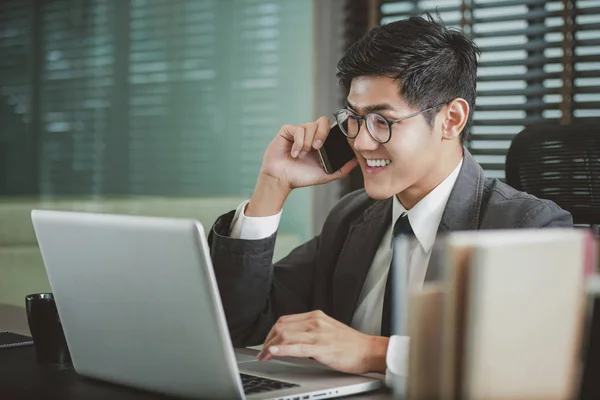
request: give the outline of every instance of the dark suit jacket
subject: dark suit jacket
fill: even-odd
[[[261,344],[279,316],[320,309],[330,316],[346,324],[350,325],[367,274],[384,233],[391,223],[392,199],[377,201],[368,197],[363,189],[345,196],[330,212],[319,235],[295,249],[285,258],[273,265],[272,260],[276,234],[262,240],[243,240],[229,238],[234,211],[220,217],[210,231],[209,240],[213,265],[234,347]],[[445,209],[437,234],[452,231],[486,229],[572,227],[572,216],[552,202],[520,192],[497,180],[485,178],[482,169],[465,148],[462,167]],[[439,278],[432,262],[426,274],[426,281]]]

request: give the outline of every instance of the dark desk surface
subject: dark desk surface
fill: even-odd
[[[170,397],[128,388],[99,381],[81,377],[72,369],[68,368],[64,369],[39,365],[35,358],[35,350],[33,346],[6,349],[0,349],[0,399],[62,399],[66,400],[79,399],[116,399],[120,400],[141,399],[166,399]],[[19,333],[28,334],[23,308],[0,305],[0,328],[7,329]],[[378,391],[351,397],[383,400],[392,398],[387,389],[381,389]]]

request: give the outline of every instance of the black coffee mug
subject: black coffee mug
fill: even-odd
[[[71,358],[52,293],[41,293],[37,294],[31,294],[26,296],[26,309],[28,322],[31,334],[36,350],[37,359],[39,363],[60,366],[66,366],[71,364]]]

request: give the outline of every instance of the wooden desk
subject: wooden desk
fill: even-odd
[[[35,348],[30,346],[7,349],[0,349],[0,399],[59,398],[63,400],[97,399],[130,400],[143,400],[166,399],[173,398],[81,377],[72,368],[62,369],[40,365],[35,361]],[[24,308],[0,304],[0,328],[23,334],[29,335],[29,331]],[[374,392],[349,397],[373,400],[387,400],[392,399],[389,389],[381,389]]]

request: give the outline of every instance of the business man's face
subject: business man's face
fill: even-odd
[[[389,198],[419,183],[423,179],[435,168],[435,163],[439,161],[439,156],[443,150],[440,116],[436,117],[433,128],[428,125],[422,114],[393,124],[390,141],[382,145],[370,136],[364,122],[356,138],[348,140],[355,152],[364,176],[364,184],[367,194],[373,199],[384,199]],[[398,81],[385,77],[364,76],[353,79],[347,99],[349,109],[362,116],[374,111],[390,120],[398,119],[422,110],[410,108],[400,95]],[[436,109],[430,112],[436,113],[441,109]]]

